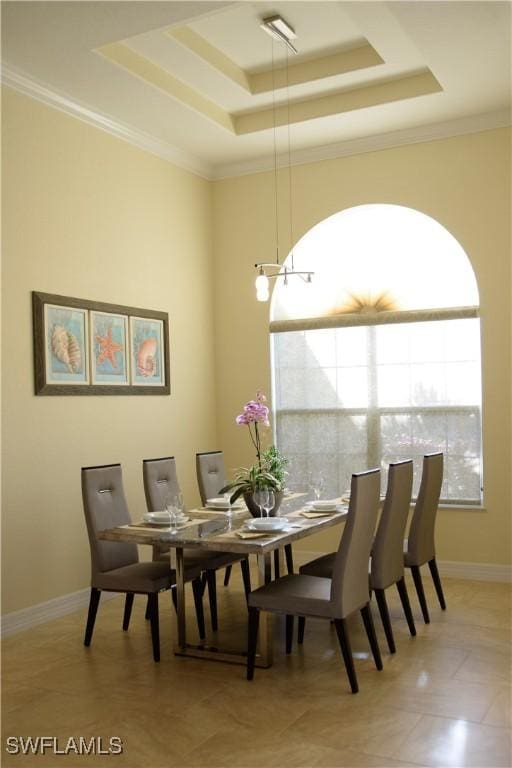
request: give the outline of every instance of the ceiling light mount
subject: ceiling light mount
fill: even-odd
[[[279,15],[275,15],[263,19],[260,27],[271,36],[279,41],[284,43],[290,52],[297,54],[297,50],[291,42],[291,40],[296,39],[297,36],[293,28]]]

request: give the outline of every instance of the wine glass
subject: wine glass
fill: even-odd
[[[308,483],[309,487],[313,492],[315,500],[318,501],[322,495],[325,485],[325,481],[323,475],[316,475],[310,474],[308,479]]]
[[[269,493],[268,488],[257,488],[253,494],[253,501],[258,507],[260,511],[260,518],[263,517],[263,510],[268,504],[268,495]]]
[[[179,517],[182,515],[182,509],[183,499],[181,493],[176,494],[169,494],[166,498],[166,508],[169,515],[171,528],[170,533],[173,534],[177,533],[177,525]]]
[[[273,508],[275,504],[275,498],[273,490],[269,489],[267,491],[266,498],[263,503],[263,507],[266,513],[266,517],[269,518],[270,512]]]

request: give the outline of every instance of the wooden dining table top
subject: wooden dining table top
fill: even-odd
[[[253,519],[248,510],[236,511],[232,517],[228,517],[225,512],[220,511],[212,515],[211,511],[196,509],[189,510],[186,514],[189,519],[180,526],[176,533],[171,533],[168,527],[150,525],[143,521],[103,530],[98,534],[100,539],[109,541],[130,542],[143,545],[165,545],[172,548],[195,548],[236,553],[261,555],[340,523],[347,519],[348,505],[339,506],[335,512],[312,518],[307,518],[302,515],[305,505],[301,504],[290,511],[283,509],[281,516],[287,518],[289,522],[285,530],[277,532],[266,532],[258,537],[241,539],[236,532],[245,529],[246,522]]]

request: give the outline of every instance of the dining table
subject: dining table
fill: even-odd
[[[176,655],[241,664],[246,664],[246,649],[224,649],[208,642],[190,643],[187,639],[184,549],[189,551],[194,549],[237,553],[248,557],[252,555],[257,558],[259,586],[269,583],[273,577],[279,575],[280,554],[287,545],[331,527],[343,523],[346,519],[349,507],[345,504],[336,505],[333,511],[315,513],[304,502],[302,493],[294,493],[282,503],[279,517],[286,518],[281,531],[252,531],[247,528],[253,517],[245,507],[226,511],[201,508],[187,510],[187,519],[174,530],[167,526],[156,525],[142,521],[103,530],[99,534],[100,539],[118,542],[127,542],[154,547],[158,549],[169,548],[169,565],[175,571],[176,591],[176,642],[174,651]],[[271,667],[273,660],[272,614],[262,612],[260,620],[259,640],[256,665],[260,667]]]

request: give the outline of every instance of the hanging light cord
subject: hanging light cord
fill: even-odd
[[[275,198],[275,221],[276,243],[276,261],[279,265],[279,229],[278,206],[278,174],[277,151],[276,117],[276,97],[275,93],[276,89],[275,82],[275,70],[274,47],[274,40],[272,40],[272,83],[273,105],[273,132],[274,154],[274,176]]]
[[[291,251],[291,268],[294,272],[294,251],[293,228],[293,216],[292,193],[292,175],[291,152],[290,114],[289,78],[289,52],[287,47],[286,52],[286,82],[287,104],[287,138],[288,152],[289,202],[290,245]]]

